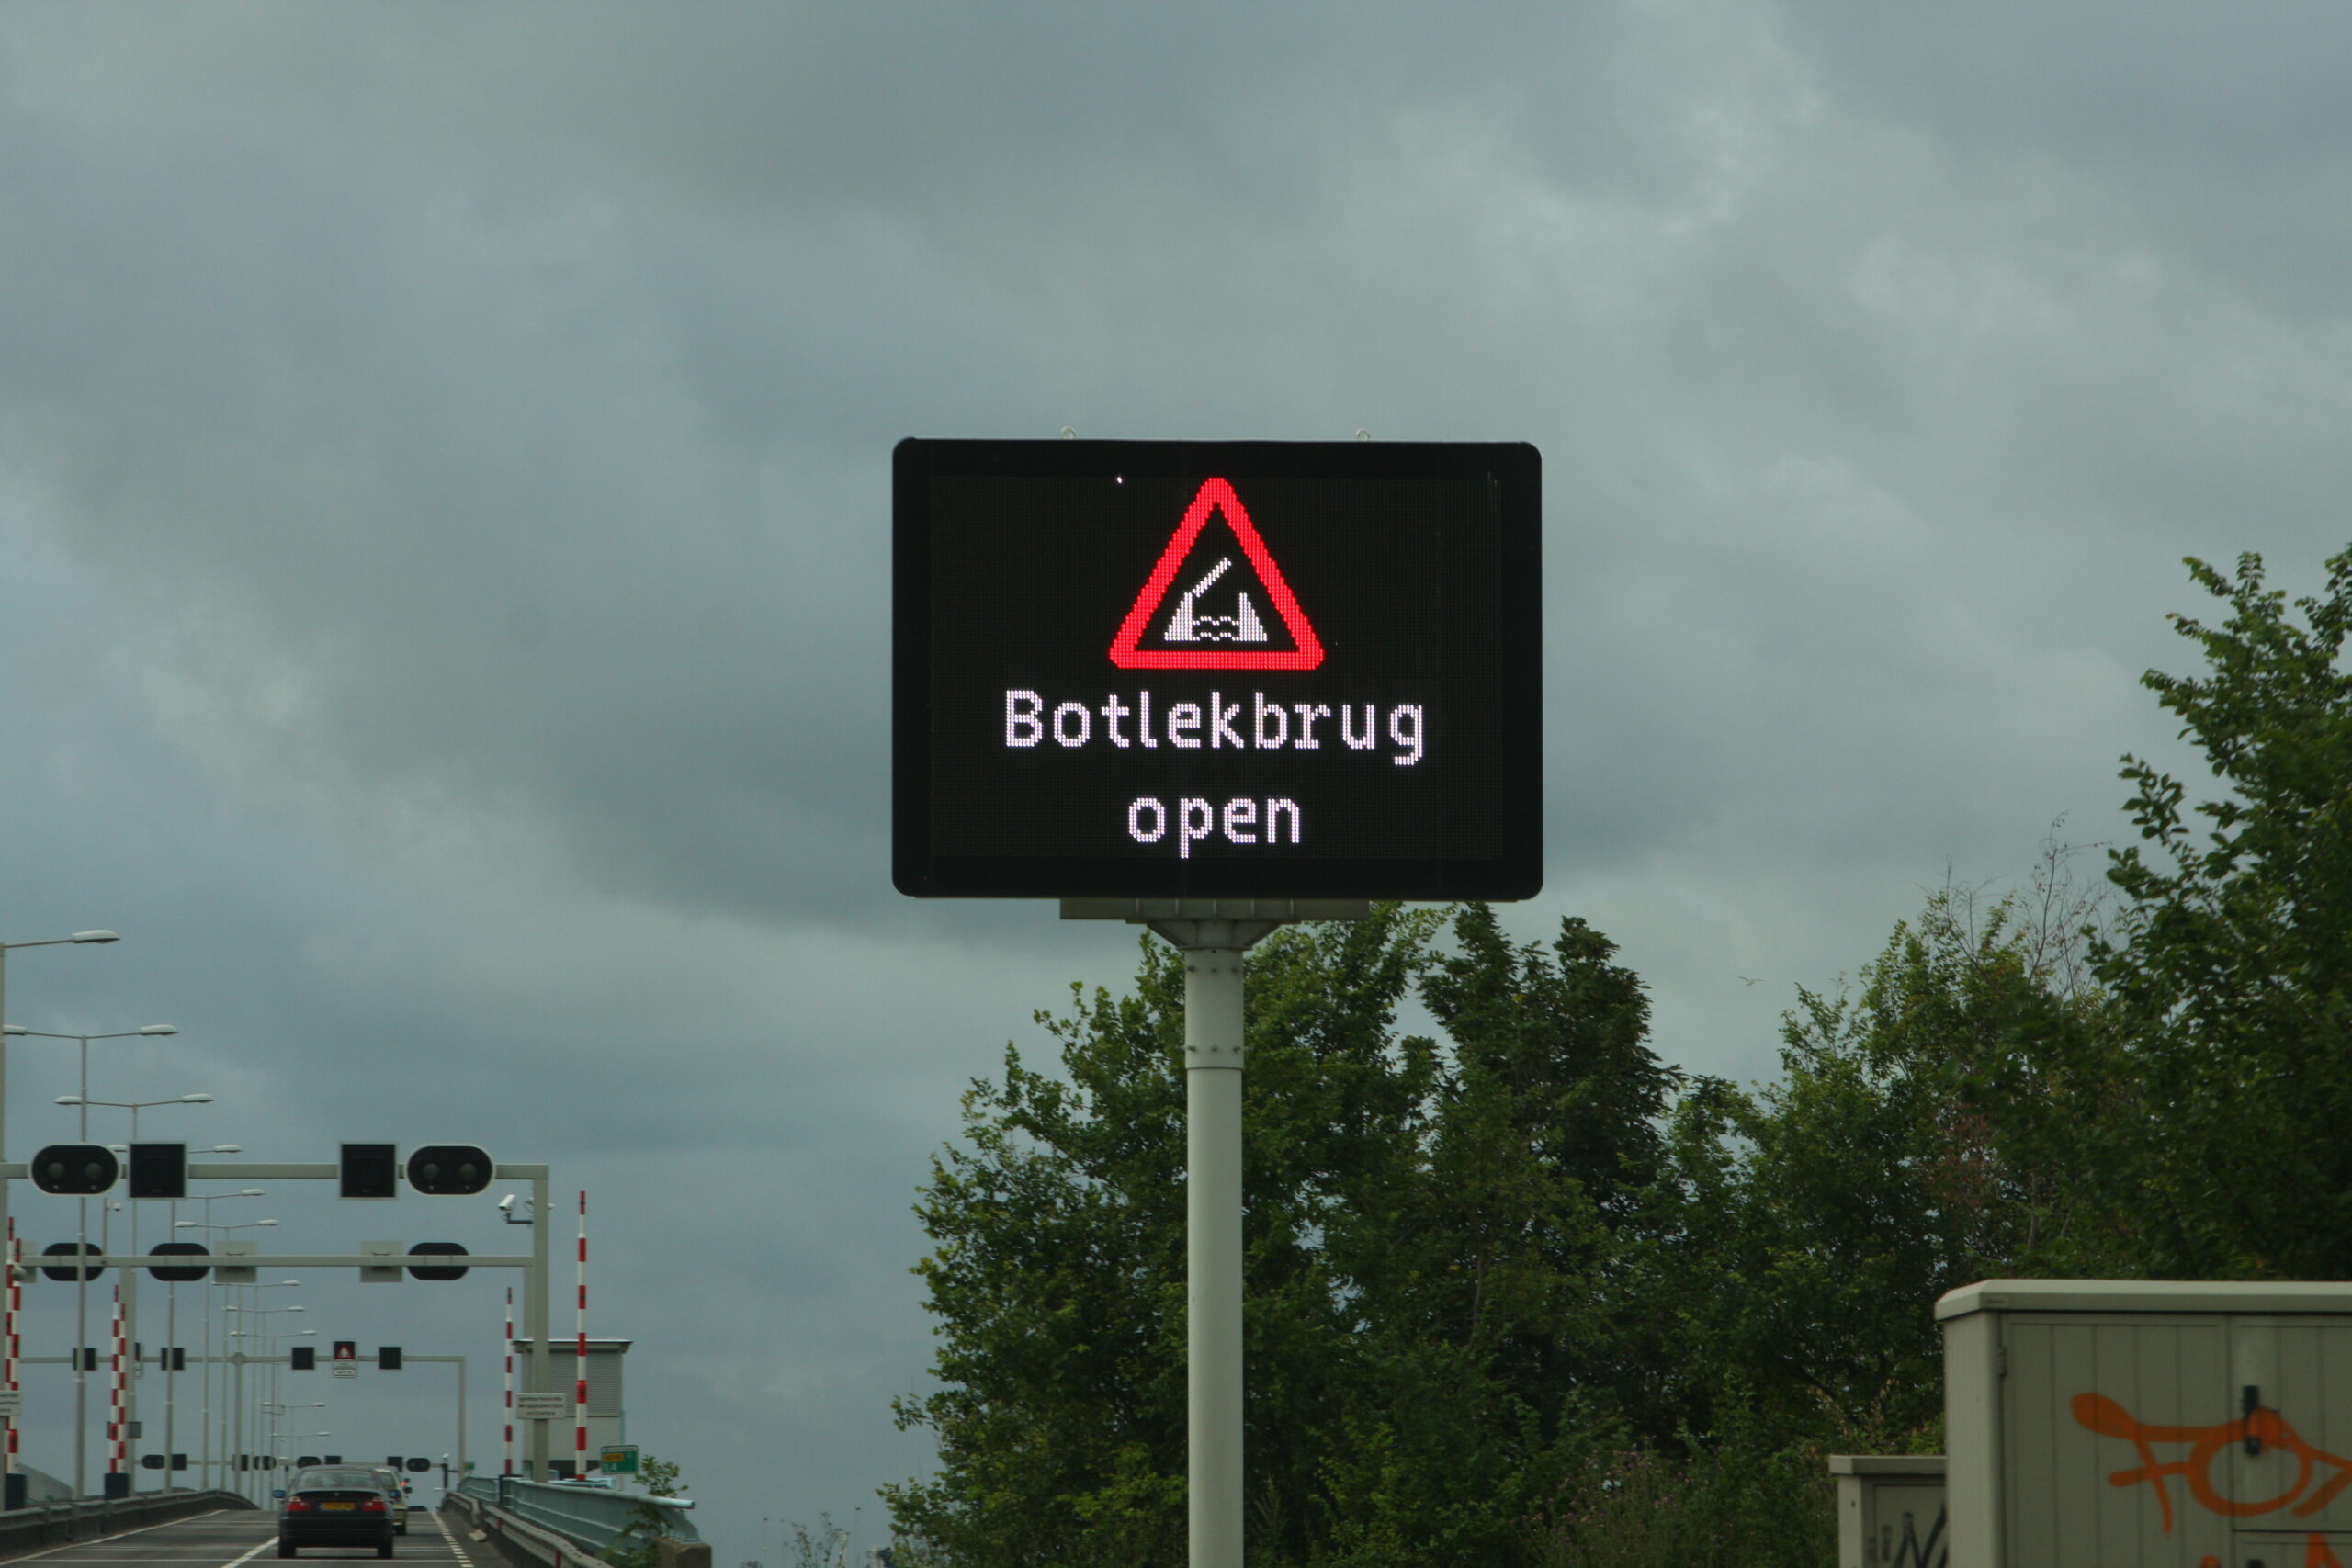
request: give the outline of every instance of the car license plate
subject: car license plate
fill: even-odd
[[[347,1501],[329,1501],[322,1505],[323,1511],[356,1511],[356,1504]]]

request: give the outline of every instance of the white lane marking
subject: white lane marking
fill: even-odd
[[[473,1568],[471,1559],[448,1529],[446,1522],[437,1512],[429,1516],[433,1520],[436,1529],[442,1535],[462,1568]]]
[[[216,1509],[98,1538],[89,1541],[73,1542],[9,1559],[12,1563],[51,1558],[57,1553],[92,1545],[113,1542],[154,1530],[202,1520],[214,1519],[231,1510]],[[241,1563],[254,1553],[249,1552],[236,1561]],[[124,1562],[124,1559],[108,1559],[103,1561]],[[232,1564],[221,1568],[233,1568]]]
[[[264,1550],[272,1548],[276,1545],[275,1529],[270,1536],[240,1556],[222,1565],[221,1568],[236,1568],[261,1553]]]

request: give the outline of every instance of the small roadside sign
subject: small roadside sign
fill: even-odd
[[[639,1473],[639,1449],[634,1445],[606,1446],[600,1450],[599,1461],[600,1469],[606,1473],[634,1475]]]
[[[21,1415],[23,1399],[21,1389],[0,1389],[0,1418],[15,1418]]]
[[[349,1362],[337,1362],[331,1368],[334,1377],[346,1379],[356,1379],[359,1373],[356,1364]]]
[[[573,1395],[558,1392],[537,1393],[518,1392],[514,1395],[514,1416],[522,1420],[563,1420],[571,1414]]]

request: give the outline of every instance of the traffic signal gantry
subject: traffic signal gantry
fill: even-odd
[[[423,1242],[401,1253],[396,1241],[362,1241],[359,1254],[260,1253],[254,1241],[227,1238],[217,1255],[195,1243],[166,1243],[153,1254],[110,1255],[69,1241],[43,1252],[79,1258],[63,1266],[17,1266],[16,1278],[88,1279],[112,1266],[130,1277],[144,1268],[160,1279],[193,1280],[212,1272],[220,1283],[254,1283],[262,1269],[356,1269],[364,1282],[459,1280],[471,1269],[514,1269],[524,1272],[526,1332],[525,1392],[538,1395],[557,1394],[550,1342],[549,1172],[545,1163],[498,1163],[478,1145],[422,1145],[402,1161],[390,1143],[344,1144],[336,1163],[189,1161],[185,1143],[131,1145],[128,1196],[134,1199],[185,1200],[189,1181],[335,1180],[340,1198],[393,1200],[402,1181],[423,1196],[478,1196],[494,1181],[529,1182],[533,1240],[528,1254],[473,1256],[455,1242]],[[59,1144],[41,1148],[28,1163],[0,1161],[0,1214],[6,1213],[6,1184],[24,1177],[46,1193],[96,1197],[112,1190],[124,1175],[124,1163],[103,1144]],[[563,1418],[546,1399],[518,1400],[515,1413],[528,1427],[526,1475],[550,1480],[551,1421]],[[12,1427],[17,1416],[6,1410],[0,1421]],[[188,1261],[158,1264],[163,1255]]]

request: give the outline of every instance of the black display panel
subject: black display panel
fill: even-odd
[[[894,882],[902,893],[937,897],[1530,897],[1541,886],[1541,457],[1527,444],[1180,443],[907,440],[895,450]]]

